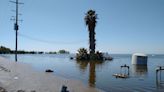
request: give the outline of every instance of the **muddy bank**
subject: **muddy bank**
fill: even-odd
[[[101,90],[94,88],[89,87],[85,85],[81,82],[76,80],[71,80],[58,77],[50,73],[40,72],[33,69],[30,65],[17,62],[12,62],[2,57],[0,57],[0,87],[4,89],[5,91],[10,92],[61,92],[62,87],[63,85],[67,86],[67,90],[70,92],[102,92]],[[1,92],[1,88],[0,91]]]

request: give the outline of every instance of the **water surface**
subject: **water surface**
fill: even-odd
[[[66,78],[80,80],[85,84],[92,87],[96,87],[106,91],[107,92],[119,92],[117,91],[126,92],[164,92],[164,71],[162,71],[161,76],[161,81],[163,81],[163,83],[159,82],[156,81],[156,73],[155,69],[160,65],[164,66],[164,55],[149,55],[148,58],[148,65],[146,66],[136,66],[131,64],[131,55],[123,54],[113,54],[114,59],[113,61],[97,62],[96,61],[88,62],[87,61],[83,62],[74,60],[70,60],[70,55],[65,54],[61,55],[54,55],[46,54],[40,55],[34,54],[36,55],[18,55],[18,62],[21,62],[30,64],[36,69],[40,71],[44,71],[47,69],[53,69],[55,75],[60,76]],[[126,69],[120,70],[120,66],[125,64],[131,67],[130,68],[129,71],[130,76],[129,78],[123,79],[116,78],[112,75],[116,73],[121,73],[128,72]],[[14,60],[14,55],[0,55],[11,60]]]

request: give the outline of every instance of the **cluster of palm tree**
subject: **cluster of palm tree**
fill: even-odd
[[[79,60],[89,60],[89,55],[87,49],[83,48],[81,48],[77,51],[79,52],[76,54],[76,59]]]
[[[92,54],[88,53],[87,49],[83,48],[80,48],[78,51],[77,55],[76,53],[76,59],[79,60],[104,60],[103,54],[101,52],[97,51],[96,53]]]

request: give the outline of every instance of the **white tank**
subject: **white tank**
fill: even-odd
[[[136,53],[132,55],[132,64],[139,65],[147,65],[147,55],[145,54],[140,53]]]

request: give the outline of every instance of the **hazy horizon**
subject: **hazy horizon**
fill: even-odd
[[[70,51],[71,53],[75,53],[79,48],[83,47],[88,49],[88,31],[84,21],[84,17],[86,12],[90,9],[95,10],[98,15],[97,25],[95,30],[96,32],[96,49],[103,52],[116,53],[125,53],[129,54],[137,52],[149,54],[164,54],[164,4],[164,0],[100,0],[89,1],[87,0],[70,0],[69,2],[64,0],[47,0],[43,1],[39,0],[18,0],[24,3],[24,5],[20,5],[19,9],[21,14],[20,19],[23,19],[23,22],[19,22],[20,28],[19,27],[18,46],[18,50],[37,51],[57,51],[63,49]],[[15,32],[13,27],[14,23],[13,21],[10,21],[11,16],[15,16],[15,12],[10,11],[15,9],[15,5],[5,0],[1,0],[0,3],[0,45],[8,47],[14,50],[15,48]]]

